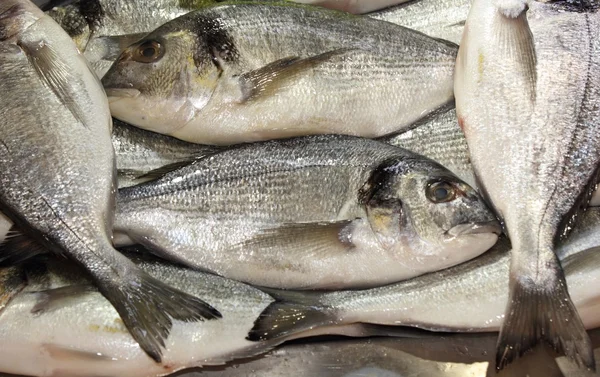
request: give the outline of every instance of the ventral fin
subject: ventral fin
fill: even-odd
[[[352,50],[350,49],[339,49],[321,54],[306,58],[292,57],[285,58],[278,60],[258,69],[243,74],[238,77],[241,88],[242,96],[240,102],[243,103],[263,97],[270,96],[296,76],[338,56],[342,55]]]

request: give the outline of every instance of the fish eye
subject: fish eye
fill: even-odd
[[[162,46],[159,42],[155,41],[145,41],[138,46],[133,56],[133,60],[144,63],[150,63],[154,62],[158,60],[163,56],[164,50]]]
[[[429,200],[434,203],[443,203],[451,201],[455,199],[457,194],[455,187],[451,184],[447,182],[442,181],[440,182],[435,182],[428,184],[426,191],[426,195]]]

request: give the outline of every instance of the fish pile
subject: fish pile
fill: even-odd
[[[260,355],[289,340],[324,335],[372,337],[432,337],[438,332],[499,332],[494,368],[501,371],[542,342],[568,358],[577,370],[597,368],[588,329],[600,327],[600,190],[596,191],[600,172],[600,5],[595,0],[540,2],[529,0],[234,1],[192,0],[52,0],[40,8],[29,0],[1,0],[0,11],[0,149],[0,372],[31,376],[162,376],[187,368],[221,365]]]

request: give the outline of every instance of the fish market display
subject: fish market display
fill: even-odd
[[[509,279],[510,249],[507,241],[503,240],[490,251],[478,258],[452,268],[418,277],[407,281],[368,290],[323,293],[268,291],[279,299],[266,309],[250,334],[250,338],[256,340],[270,340],[296,332],[321,326],[341,325],[360,322],[389,325],[411,326],[437,331],[482,332],[497,331],[504,320],[504,309],[509,299],[506,288]],[[597,301],[598,291],[591,288],[600,282],[600,250],[597,244],[591,249],[577,249],[567,241],[559,248],[558,253],[562,257],[561,249],[566,249],[565,256],[562,262],[573,301],[587,329],[600,326]],[[581,225],[590,234],[599,232],[598,210],[594,208],[592,216],[586,214]],[[593,235],[588,241],[598,237]]]
[[[600,17],[598,12],[560,12],[543,4],[531,4],[532,11],[545,21],[528,24],[526,15],[528,7],[525,2],[498,3],[488,0],[475,0],[471,8],[457,61],[455,90],[458,119],[465,134],[475,172],[481,187],[503,220],[512,244],[510,295],[498,346],[497,368],[504,367],[543,339],[581,365],[591,368],[594,364],[589,338],[571,300],[574,288],[566,284],[560,264],[554,252],[555,242],[570,230],[582,209],[588,204],[592,190],[596,187],[600,148]]]
[[[163,135],[142,130],[114,119],[112,140],[116,156],[119,187],[131,186],[149,180],[162,173],[190,163],[195,160],[217,152],[218,148],[210,146],[188,143]]]
[[[113,248],[111,242],[114,205],[114,153],[110,138],[111,120],[105,95],[97,80],[67,34],[53,21],[27,0],[8,0],[0,3],[0,89],[6,94],[0,102],[0,187],[0,209],[29,237],[56,253],[70,257],[86,269],[103,294],[115,307],[133,336],[154,359],[160,360],[161,348],[174,320],[198,320],[218,317],[219,313],[201,300],[174,289],[138,270],[132,263]],[[19,247],[20,237],[13,237],[1,247],[0,260],[23,259],[32,251],[29,243]]]
[[[182,16],[160,27],[126,50],[103,78],[113,116],[136,126],[189,141],[208,144],[226,144],[314,134],[334,133],[372,137],[381,136],[405,128],[428,113],[452,100],[453,70],[457,46],[392,24],[364,17],[353,16],[325,9],[287,4],[245,4],[212,6]]]
[[[120,190],[117,203],[118,210],[115,222],[115,239],[118,244],[138,243],[169,259],[231,278],[263,286],[286,288],[327,288],[372,286],[397,281],[462,262],[481,254],[496,242],[499,225],[473,189],[435,162],[401,149],[375,141],[345,136],[314,136],[287,140],[249,144],[209,156],[152,182]]]

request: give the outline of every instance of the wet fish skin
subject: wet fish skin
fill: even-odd
[[[525,2],[495,4],[486,0],[476,0],[471,9],[457,60],[455,91],[458,118],[466,136],[474,169],[482,188],[503,220],[513,246],[511,264],[510,299],[506,311],[507,318],[500,332],[497,360],[499,370],[510,363],[544,338],[559,352],[565,354],[585,367],[592,368],[594,364],[589,338],[571,301],[562,270],[554,252],[556,239],[565,235],[572,227],[578,213],[587,205],[596,182],[600,155],[600,39],[597,34],[600,24],[599,13],[558,12],[554,9],[535,2],[529,6],[542,18],[542,22],[528,24]]]
[[[158,180],[118,191],[115,239],[120,246],[130,242],[142,244],[159,255],[183,264],[261,286],[293,288],[327,288],[371,286],[395,281],[470,259],[490,248],[497,240],[498,224],[481,199],[473,190],[437,163],[401,149],[368,139],[329,135],[248,144],[210,156],[169,174]],[[428,193],[438,183],[456,194],[437,204],[426,198]]]
[[[334,133],[374,137],[400,130],[440,106],[452,100],[452,74],[456,51],[454,44],[429,38],[419,33],[387,23],[314,7],[274,4],[220,5],[193,12],[167,23],[127,49],[103,79],[114,116],[142,128],[174,136],[184,140],[208,144],[226,144],[314,134]],[[142,57],[143,52],[153,56]]]
[[[415,123],[411,129],[400,133],[380,138],[378,140],[398,147],[407,149],[436,161],[447,168],[472,187],[477,187],[472,165],[470,161],[468,147],[463,133],[458,124],[454,106],[447,106],[434,112]]]
[[[0,314],[0,337],[3,351],[0,357],[0,372],[41,376],[61,375],[78,376],[161,376],[187,367],[222,364],[234,358],[246,357],[261,353],[271,348],[274,344],[257,345],[244,339],[259,313],[274,299],[256,288],[212,275],[191,270],[131,254],[126,254],[135,261],[136,265],[155,278],[187,293],[205,299],[222,313],[224,318],[218,321],[192,322],[176,321],[166,342],[166,347],[160,364],[149,357],[129,334],[118,314],[107,300],[91,286],[85,276],[77,275],[77,269],[62,261],[52,259],[41,267],[36,275],[29,270],[29,286],[15,297]]]
[[[407,2],[408,0],[292,0],[299,3],[322,6],[327,8],[340,10],[356,14],[363,14]]]
[[[509,299],[506,288],[509,280],[510,244],[504,237],[498,244],[478,258],[445,270],[435,272],[391,285],[360,291],[340,291],[328,293],[298,292],[271,290],[267,291],[279,300],[267,308],[255,325],[249,336],[253,340],[270,340],[289,335],[306,328],[317,329],[321,326],[342,325],[359,322],[386,325],[411,326],[434,331],[465,332],[496,332],[502,325],[506,305]],[[597,303],[598,290],[590,289],[600,280],[600,256],[597,242],[591,249],[586,248],[596,239],[600,226],[598,209],[591,209],[583,215],[581,223],[581,234],[586,235],[573,245],[568,238],[558,248],[558,255],[565,256],[562,261],[572,297],[586,328],[592,329],[600,325]],[[580,242],[584,238],[588,242]]]
[[[159,174],[166,170],[173,170],[177,167],[188,163],[218,151],[217,147],[184,142],[164,135],[142,130],[115,119],[113,119],[113,128],[112,141],[116,156],[119,188],[135,185],[152,179],[154,174]]]
[[[0,3],[0,89],[9,94],[0,100],[0,138],[2,146],[0,150],[0,208],[21,230],[53,252],[70,257],[85,268],[104,295],[112,302],[135,337],[155,359],[160,359],[160,343],[169,331],[172,317],[190,320],[215,317],[217,313],[200,300],[173,289],[145,275],[111,245],[114,204],[114,152],[110,141],[111,120],[106,97],[97,79],[71,40],[56,23],[27,0],[7,0]],[[161,313],[148,311],[148,307],[140,307],[133,296],[145,303],[160,301]],[[7,242],[0,253],[23,253],[18,249],[9,249]]]
[[[407,27],[424,33],[432,37],[445,39],[454,43],[459,44],[461,40],[464,26],[470,8],[471,0],[435,0],[431,1],[423,0],[417,0],[408,2],[386,9],[370,13],[367,16]]]

